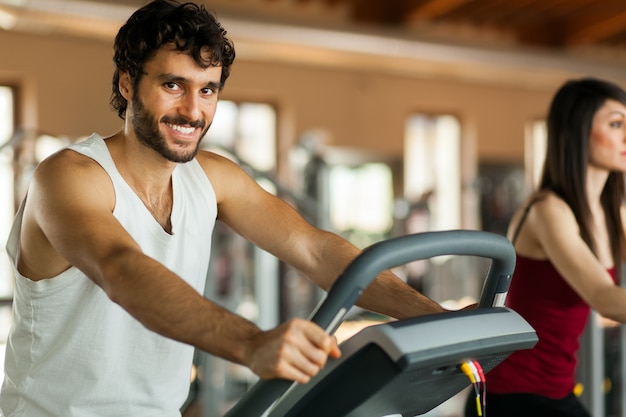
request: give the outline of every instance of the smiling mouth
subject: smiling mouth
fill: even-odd
[[[185,126],[172,124],[170,123],[166,123],[167,126],[173,130],[180,133],[185,135],[189,135],[193,133],[196,129],[195,127]]]

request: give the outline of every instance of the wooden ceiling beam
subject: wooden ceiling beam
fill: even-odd
[[[626,32],[626,7],[622,7],[625,9],[605,17],[598,17],[594,19],[589,19],[581,18],[571,22],[570,28],[565,36],[565,44],[589,44],[598,43],[611,38],[616,35]]]
[[[353,19],[359,23],[370,23],[386,25],[394,25],[403,22],[403,9],[401,3],[404,3],[404,0],[394,0],[393,2],[377,0],[351,0],[351,14]]]
[[[463,5],[470,2],[472,0],[426,0],[428,1],[414,2],[405,5],[405,15],[404,20],[408,22],[413,21],[418,21],[433,20],[445,15]]]
[[[353,16],[357,21],[365,21],[374,23],[391,24],[403,24],[415,21],[420,21],[435,20],[466,4],[470,3],[473,0],[395,0],[391,1],[371,0],[351,0]]]

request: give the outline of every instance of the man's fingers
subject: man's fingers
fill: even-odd
[[[335,359],[337,359],[341,357],[341,351],[337,344],[336,339],[333,337],[331,341],[331,348],[328,355]]]
[[[302,319],[293,319],[271,331],[264,333],[261,340],[266,340],[259,344],[251,367],[261,378],[281,378],[293,380],[302,383],[306,383],[324,367],[329,356],[336,358],[340,357],[341,352],[334,337],[327,334],[320,327],[313,323]]]
[[[293,350],[287,359],[283,363],[285,368],[284,371],[286,374],[291,375],[293,379],[300,383],[306,383],[320,371],[325,362],[325,355],[322,355],[322,362],[311,360],[309,355],[304,351],[298,348],[292,346]]]
[[[317,347],[323,351],[325,355],[330,355],[333,357],[338,358],[341,353],[337,345],[336,340],[333,336],[329,335],[322,329],[318,326],[314,324],[309,322],[304,322],[308,325],[306,329],[306,335],[309,340]]]
[[[300,319],[293,319],[286,326],[285,332],[283,336],[283,350],[282,358],[286,363],[284,372],[298,374],[295,378],[299,383],[303,381],[303,376],[307,380],[316,375],[325,365],[329,355],[335,358],[339,357],[341,353],[334,338],[326,333],[317,325],[308,321]]]

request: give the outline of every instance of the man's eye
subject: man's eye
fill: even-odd
[[[168,82],[164,84],[165,87],[172,90],[175,90],[179,88],[178,84],[174,82]]]

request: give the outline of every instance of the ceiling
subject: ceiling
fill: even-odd
[[[554,49],[591,45],[606,47],[626,48],[626,1],[620,0],[381,0],[230,0],[230,7],[234,9],[256,8],[268,15],[286,15],[290,13],[292,17],[301,19],[308,15],[315,16],[319,19],[338,20],[352,25],[397,30],[435,37],[439,36],[460,41],[491,41],[498,40]],[[208,0],[206,4],[222,3]]]
[[[278,20],[283,22],[306,23],[335,26],[339,25],[363,29],[385,30],[461,42],[488,43],[508,43],[553,49],[560,49],[592,45],[604,48],[626,49],[626,1],[622,0],[198,0],[206,5],[225,15]],[[17,13],[18,19],[45,19],[47,15],[65,15],[73,17],[83,15],[87,18],[115,19],[119,18],[146,3],[146,0],[0,0],[0,10]]]
[[[471,59],[491,65],[507,63],[511,67],[555,68],[560,71],[578,68],[577,73],[588,73],[598,66],[608,67],[608,76],[626,79],[626,0],[196,0],[216,12],[244,55],[257,56],[263,54],[271,59],[323,60],[335,64],[346,60],[345,53],[376,56],[392,54],[398,68],[408,68],[406,60],[426,59],[454,61],[472,55]],[[119,27],[135,9],[145,4],[148,0],[0,0],[0,28],[22,32],[67,34],[111,40]],[[298,42],[316,50],[309,53],[298,52]],[[413,42],[409,45],[400,44],[397,40]],[[261,40],[274,46],[260,45]],[[419,50],[417,58],[412,50]]]
[[[450,30],[466,28],[477,33],[484,31],[513,40],[518,43],[551,48],[560,48],[590,44],[622,48],[626,47],[626,1],[622,0],[393,0],[389,1],[369,0],[300,0],[292,3],[319,2],[330,6],[343,4],[347,6],[349,20],[359,23],[426,31],[440,28]]]

